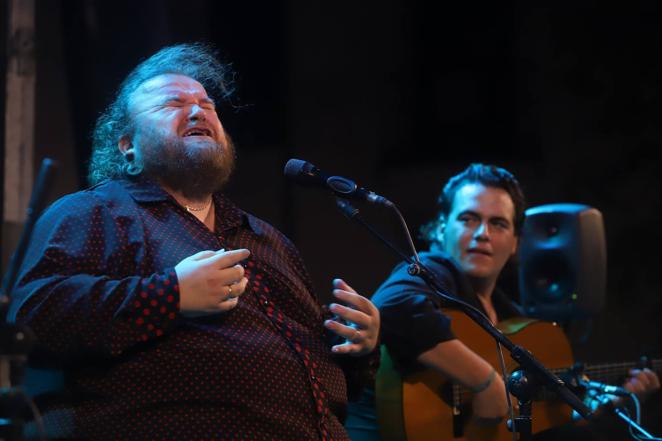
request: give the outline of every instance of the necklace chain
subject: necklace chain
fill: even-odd
[[[206,210],[211,204],[212,200],[210,197],[210,199],[205,205],[198,207],[188,205],[184,204],[184,206],[188,212],[200,212]]]

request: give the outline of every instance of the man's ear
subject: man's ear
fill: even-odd
[[[135,153],[133,145],[131,138],[127,135],[123,135],[118,142],[118,148],[122,154],[126,157],[127,157],[127,155],[135,156]]]
[[[511,252],[511,257],[515,255],[516,255],[518,249],[519,241],[519,237],[517,236],[515,236],[512,249]]]
[[[434,237],[435,239],[438,243],[443,244],[443,237],[445,232],[446,226],[446,222],[442,219],[440,219],[440,220],[436,227],[435,226]]]

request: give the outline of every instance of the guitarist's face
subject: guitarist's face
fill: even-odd
[[[457,190],[447,221],[439,228],[444,250],[457,260],[466,274],[472,278],[488,283],[494,282],[510,257],[515,253],[517,246],[517,237],[514,230],[514,204],[508,193],[501,189],[468,182]]]

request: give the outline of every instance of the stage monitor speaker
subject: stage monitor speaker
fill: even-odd
[[[519,247],[519,268],[520,300],[528,316],[562,322],[567,322],[573,319],[589,318],[599,312],[604,304],[606,284],[606,245],[603,220],[600,211],[589,206],[577,204],[550,204],[527,209]]]

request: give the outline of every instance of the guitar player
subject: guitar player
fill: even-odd
[[[497,278],[509,259],[516,253],[520,231],[524,220],[525,199],[517,179],[507,170],[492,165],[471,164],[468,168],[450,179],[444,187],[438,199],[439,214],[422,229],[423,236],[431,243],[430,250],[420,255],[422,261],[446,287],[446,291],[463,299],[483,311],[494,324],[505,319],[523,315],[520,308],[496,287]],[[478,426],[498,424],[505,418],[507,411],[505,388],[501,377],[492,366],[455,337],[450,326],[450,319],[443,313],[435,296],[420,279],[407,273],[405,263],[400,263],[371,298],[380,311],[382,320],[382,342],[387,348],[397,371],[403,376],[425,369],[432,369],[473,391],[472,409],[473,421]],[[350,406],[346,427],[354,441],[380,440],[375,409],[375,390],[368,388],[360,400]],[[657,374],[647,369],[631,371],[623,387],[642,398],[661,386]]]

